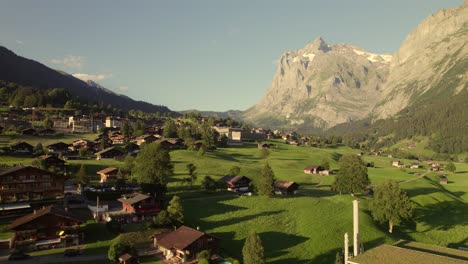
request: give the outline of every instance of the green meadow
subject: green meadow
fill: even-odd
[[[263,240],[268,263],[329,263],[334,261],[335,254],[343,249],[343,236],[346,231],[352,237],[352,199],[360,200],[360,230],[362,246],[367,249],[382,243],[393,243],[401,239],[411,240],[435,245],[455,247],[468,245],[468,206],[468,163],[456,163],[457,173],[446,173],[450,183],[446,185],[439,184],[438,176],[431,173],[425,175],[427,168],[417,169],[402,169],[391,166],[391,158],[380,156],[362,156],[365,162],[372,162],[376,167],[368,169],[369,177],[374,186],[390,179],[400,182],[403,189],[407,191],[415,205],[415,218],[413,222],[396,227],[393,234],[388,234],[386,226],[374,222],[368,209],[370,197],[360,196],[340,195],[330,191],[330,187],[334,180],[334,176],[315,176],[304,174],[303,170],[307,165],[318,164],[325,158],[329,161],[332,169],[339,169],[338,159],[344,154],[360,152],[346,147],[326,149],[286,145],[281,140],[274,140],[275,148],[270,150],[267,159],[261,159],[261,152],[255,143],[248,143],[238,147],[222,148],[200,155],[196,151],[182,150],[171,151],[171,155],[174,166],[174,176],[170,179],[168,196],[178,195],[182,198],[185,214],[185,225],[198,228],[220,238],[222,254],[227,257],[240,258],[244,241],[249,232],[256,231]],[[241,173],[256,182],[259,177],[261,169],[267,160],[275,173],[276,179],[294,181],[300,184],[299,194],[292,196],[278,196],[271,198],[255,196],[238,196],[226,191],[207,193],[200,189],[201,182],[206,175],[218,179],[227,174],[233,165],[241,167]],[[72,165],[87,164],[87,173],[97,178],[96,171],[109,166],[121,166],[122,162],[116,161],[81,160],[68,162]],[[88,251],[98,253],[105,252],[112,239],[106,241],[104,236],[91,244]],[[185,165],[192,163],[197,167],[197,180],[192,188],[183,179],[189,176]],[[15,164],[30,164],[32,159],[0,156],[0,163]],[[405,164],[410,164],[413,160],[400,160]]]

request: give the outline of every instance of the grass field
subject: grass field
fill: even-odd
[[[296,181],[301,185],[298,195],[290,197],[276,197],[269,199],[257,196],[247,197],[238,197],[224,191],[207,194],[199,188],[204,175],[217,179],[227,174],[231,166],[235,165],[241,167],[241,174],[250,178],[255,182],[265,161],[260,158],[260,151],[254,143],[247,143],[240,147],[219,149],[201,156],[194,152],[186,150],[171,151],[171,155],[175,168],[175,174],[171,179],[169,185],[169,195],[180,195],[183,199],[186,224],[193,227],[197,227],[222,239],[222,253],[229,257],[241,258],[241,251],[245,238],[250,231],[254,230],[258,232],[264,243],[268,263],[331,263],[336,253],[342,250],[344,232],[352,233],[352,197],[348,195],[338,195],[330,191],[330,186],[334,180],[334,176],[313,176],[302,173],[305,166],[312,164],[320,164],[323,159],[329,159],[332,169],[339,169],[337,160],[344,154],[359,152],[345,147],[326,149],[285,145],[280,141],[271,141],[278,146],[271,150],[268,159],[277,179]],[[369,168],[368,173],[372,184],[379,184],[386,180],[391,179],[401,182],[401,187],[408,192],[415,205],[415,222],[397,227],[393,235],[386,234],[386,226],[381,226],[373,221],[368,210],[369,197],[358,197],[361,202],[361,239],[365,249],[383,243],[392,243],[401,239],[412,240],[442,246],[468,246],[468,206],[468,163],[455,163],[458,172],[447,174],[449,185],[440,185],[436,177],[432,175],[420,178],[414,173],[424,174],[427,169],[399,169],[391,166],[391,158],[376,156],[363,156],[364,162],[374,162],[376,168]],[[73,165],[86,164],[89,175],[95,175],[96,171],[109,166],[118,166],[123,164],[117,161],[106,161],[89,160],[85,161],[68,161]],[[116,236],[96,235],[87,247],[89,254],[103,252]],[[196,164],[198,178],[192,188],[183,183],[183,178],[188,177],[186,165],[190,163]],[[0,157],[0,163],[16,164],[20,163],[27,164],[32,159]],[[101,227],[90,224],[89,229],[91,233]],[[402,160],[406,164],[410,164],[411,160]]]

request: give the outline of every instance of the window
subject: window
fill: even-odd
[[[25,175],[20,175],[19,178],[19,180],[26,180],[27,178],[27,176]]]

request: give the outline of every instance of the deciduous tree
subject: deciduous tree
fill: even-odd
[[[180,199],[178,196],[174,196],[169,203],[168,208],[167,206],[167,211],[172,222],[175,226],[179,226],[183,224],[184,220],[184,215],[183,208],[181,204]]]
[[[402,221],[411,219],[413,215],[413,208],[410,200],[406,193],[400,189],[399,185],[394,181],[388,181],[376,187],[374,193],[374,197],[371,203],[372,215],[374,219],[381,223],[388,223],[389,227],[389,233],[392,233],[394,225],[399,225]]]
[[[367,172],[367,167],[359,156],[353,154],[349,154],[340,158],[339,165],[340,163],[340,168],[335,179],[335,181],[332,186],[332,189],[340,193],[355,193],[364,191],[370,183]]]

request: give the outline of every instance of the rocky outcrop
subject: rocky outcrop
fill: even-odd
[[[386,80],[392,56],[388,55],[373,54],[355,46],[341,44],[329,45],[320,36],[300,50],[287,52],[282,56],[270,87],[259,103],[244,114],[245,119],[261,125],[276,125],[283,126],[308,125],[315,127],[326,128],[341,123],[366,117],[382,97],[382,85]]]

